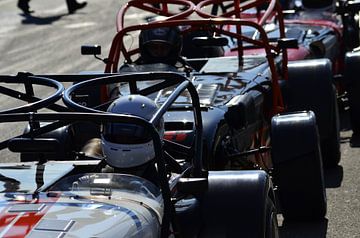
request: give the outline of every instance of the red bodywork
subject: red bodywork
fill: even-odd
[[[0,233],[1,237],[14,238],[22,238],[27,236],[46,214],[49,210],[56,202],[59,198],[55,196],[53,197],[49,197],[38,199],[38,198],[27,201],[23,200],[15,201],[7,203],[6,206],[0,207]],[[39,204],[44,204],[44,208],[39,211],[35,212],[13,212],[9,213],[8,210],[13,206],[17,204],[28,204],[26,203]]]

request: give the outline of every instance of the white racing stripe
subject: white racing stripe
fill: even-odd
[[[4,211],[6,207],[5,206],[2,208],[0,208],[0,214]]]

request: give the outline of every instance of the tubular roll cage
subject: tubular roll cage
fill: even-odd
[[[162,0],[130,0],[120,8],[117,14],[116,21],[117,31],[122,30],[125,26],[124,24],[127,11],[133,8],[158,15],[166,17],[166,21],[185,19],[195,13],[199,16],[205,18],[232,18],[241,19],[244,15],[247,18],[251,18],[260,25],[263,25],[271,17],[276,14],[280,25],[283,24],[284,20],[281,6],[277,0],[248,0],[246,1],[236,0]],[[218,14],[212,11],[210,15],[202,9],[208,6],[222,6],[227,9],[231,7],[235,9],[228,11],[223,11],[223,14]],[[257,8],[265,6],[267,3],[268,5],[263,15],[258,12],[254,14],[250,13],[243,13],[250,8]],[[182,6],[182,12],[176,13],[170,11],[168,5],[172,5],[170,4]],[[228,6],[224,6],[224,2],[229,2]]]
[[[278,81],[279,77],[275,65],[273,53],[279,54],[282,53],[282,70],[284,79],[288,79],[288,71],[287,67],[288,61],[287,50],[282,50],[276,46],[270,44],[265,31],[262,27],[265,23],[275,16],[279,24],[280,38],[285,38],[285,34],[284,17],[282,11],[281,6],[277,0],[252,0],[241,2],[240,0],[228,1],[234,9],[226,12],[220,15],[215,15],[215,13],[208,14],[203,9],[208,6],[219,6],[223,4],[224,0],[207,0],[203,1],[195,0],[131,0],[120,9],[117,15],[117,33],[113,40],[108,57],[109,60],[105,68],[106,73],[117,72],[120,58],[122,54],[126,62],[131,63],[131,56],[138,53],[140,49],[126,50],[123,40],[124,36],[130,32],[160,27],[189,26],[192,28],[182,31],[182,34],[200,29],[205,30],[209,29],[218,34],[223,34],[237,39],[237,47],[231,51],[237,51],[240,66],[244,53],[244,48],[242,42],[244,41],[264,49],[267,57],[272,77],[273,101],[272,115],[285,111],[284,110],[284,105]],[[124,23],[126,14],[130,8],[135,8],[166,17],[166,20],[156,21],[150,23],[124,27]],[[254,28],[260,34],[260,39],[252,38],[242,35],[241,30],[241,26],[246,26]],[[245,13],[246,17],[242,19],[244,12],[249,9],[262,7],[268,5],[264,13],[249,14]],[[176,4],[184,7],[184,11],[179,13],[172,13],[169,9],[168,4]],[[236,28],[236,32],[226,31],[219,26],[234,25]],[[187,19],[194,13],[203,18],[199,20],[191,20]],[[107,95],[106,89],[102,87],[102,95]]]
[[[149,122],[156,126],[163,116],[171,107],[179,96],[187,89],[192,99],[192,109],[194,114],[195,132],[195,138],[196,138],[194,147],[195,154],[195,158],[193,162],[194,173],[197,177],[203,175],[202,150],[202,137],[203,127],[202,122],[200,101],[195,86],[184,76],[176,73],[164,72],[154,72],[152,73],[136,73],[117,75],[112,75],[81,82],[72,86],[65,91],[63,97],[64,103],[70,108],[80,112],[97,113],[104,112],[95,109],[82,106],[72,101],[71,96],[78,90],[84,87],[103,85],[104,84],[128,83],[131,94],[149,95],[149,94],[160,91],[160,90],[174,85],[178,85],[168,97],[151,119]],[[140,90],[137,86],[137,82],[142,81],[149,81],[151,80],[164,80],[156,84]]]
[[[277,72],[273,53],[275,52],[280,53],[281,50],[276,46],[270,45],[265,30],[259,25],[251,21],[236,19],[221,19],[217,18],[215,19],[187,20],[178,20],[159,22],[154,22],[149,24],[145,24],[127,27],[118,32],[114,38],[111,46],[107,65],[106,63],[105,73],[113,73],[118,72],[118,66],[121,55],[123,55],[125,61],[129,63],[132,62],[131,56],[139,52],[139,48],[130,50],[126,49],[125,45],[123,41],[124,37],[130,32],[161,27],[174,27],[182,25],[190,28],[184,30],[181,34],[185,34],[188,32],[198,30],[211,30],[216,33],[226,35],[237,39],[239,45],[242,40],[264,49],[265,51],[272,77],[273,105],[272,113],[276,114],[283,111],[284,105],[278,81],[279,77]],[[218,26],[224,26],[226,25],[234,25],[239,27],[244,26],[248,26],[254,28],[259,32],[260,40],[255,39],[242,35],[238,33],[225,30]],[[286,53],[282,55],[284,61],[287,60]],[[239,62],[242,62],[242,56],[238,54]],[[106,95],[106,91],[102,91],[102,95]],[[287,62],[283,62],[283,65],[287,66]]]
[[[124,27],[125,17],[127,11],[132,8],[140,9],[158,15],[167,17],[167,20],[175,20],[184,19],[189,16],[195,12],[195,5],[193,1],[183,0],[164,0],[166,1],[160,0],[131,0],[121,7],[117,15],[116,21],[117,23],[117,32],[121,31]],[[168,4],[175,4],[184,7],[184,11],[178,13],[174,13],[170,12],[168,8]],[[155,6],[157,3],[160,7],[159,8]]]

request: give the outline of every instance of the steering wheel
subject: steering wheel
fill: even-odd
[[[0,76],[0,83],[11,84],[24,84],[25,88],[25,93],[19,91],[8,87],[0,86],[0,93],[4,95],[8,96],[24,101],[28,102],[28,104],[11,108],[9,109],[1,110],[0,114],[17,113],[33,112],[40,109],[47,107],[59,100],[62,96],[64,90],[64,86],[60,83],[52,79],[44,77],[34,76],[30,74],[21,74],[21,73],[16,76]],[[45,86],[50,88],[54,88],[55,92],[48,96],[42,99],[35,97],[34,92],[33,85]]]

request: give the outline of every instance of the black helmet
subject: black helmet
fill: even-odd
[[[177,27],[163,27],[151,29],[142,30],[139,36],[139,45],[142,62],[146,64],[157,63],[164,63],[174,65],[177,61],[180,56],[180,54],[182,47],[182,39],[180,31]]]

